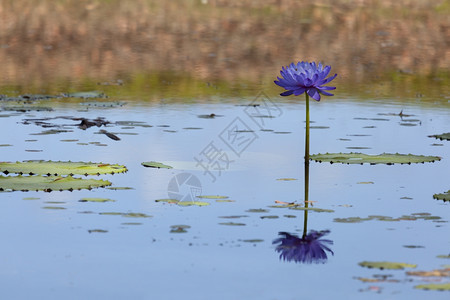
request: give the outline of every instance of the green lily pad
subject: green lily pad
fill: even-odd
[[[142,162],[141,165],[143,165],[145,167],[157,168],[161,168],[172,169],[173,167],[164,164],[159,162],[149,161],[151,162]]]
[[[91,102],[83,102],[79,104],[81,105],[91,107],[103,107],[101,108],[108,107],[121,107],[125,105],[127,103],[122,101],[104,102],[97,101],[93,101]]]
[[[200,195],[202,196],[197,196],[197,198],[206,199],[225,199],[229,198],[228,196],[212,195]]]
[[[106,96],[104,93],[97,91],[91,91],[89,92],[78,92],[63,94],[64,97],[77,98],[106,98]]]
[[[177,205],[182,206],[206,206],[211,204],[207,202],[195,201],[179,201],[177,204]]]
[[[450,283],[436,283],[434,284],[425,284],[414,286],[414,288],[418,289],[429,290],[448,291],[450,291]]]
[[[259,218],[264,219],[277,219],[280,217],[276,215],[265,215],[267,216],[262,216]]]
[[[142,213],[135,213],[129,212],[129,213],[111,212],[101,212],[100,215],[107,215],[120,216],[134,218],[150,218],[153,216]]]
[[[99,229],[91,229],[87,231],[90,233],[107,233],[108,231],[109,230]]]
[[[127,171],[126,167],[122,165],[113,164],[77,162],[72,162],[68,161],[64,162],[60,161],[25,161],[23,162],[0,162],[0,170],[6,174],[10,173],[23,174],[58,175],[94,175],[107,174],[122,173]]]
[[[191,228],[191,226],[187,225],[172,225],[170,226],[171,230],[170,233],[187,233],[187,232],[186,228],[187,229]]]
[[[223,223],[219,223],[219,225],[235,226],[246,226],[246,224],[245,223],[229,222],[225,222]]]
[[[441,158],[437,156],[429,156],[406,154],[395,154],[385,153],[378,155],[369,155],[361,153],[328,153],[324,154],[315,154],[310,156],[310,159],[319,162],[341,163],[346,164],[359,164],[368,163],[372,165],[377,164],[386,164],[391,165],[396,163],[401,164],[421,163],[439,161]]]
[[[359,263],[360,266],[370,268],[377,268],[383,270],[383,269],[396,270],[401,270],[405,268],[415,268],[418,266],[414,264],[401,263],[395,262],[374,262],[364,261]]]
[[[58,210],[63,210],[67,209],[65,207],[55,206],[46,206],[41,208],[43,209]]]
[[[154,201],[157,202],[163,202],[167,203],[176,204],[180,206],[206,206],[211,204],[207,202],[195,201],[182,201],[175,199],[158,199]]]
[[[80,202],[97,202],[101,203],[108,202],[114,202],[116,201],[111,199],[105,198],[83,198],[78,201]]]
[[[433,197],[434,199],[446,201],[450,201],[450,190],[444,193],[436,194],[433,195]]]
[[[289,207],[289,209],[294,210],[305,210],[317,212],[327,212],[331,213],[335,211],[330,209],[325,209],[314,207],[302,207],[296,206],[294,207]]]
[[[450,140],[450,132],[448,133],[446,133],[433,135],[427,136],[429,137],[433,137],[437,139],[444,140]]]
[[[0,176],[0,191],[6,190],[19,191],[43,191],[47,192],[68,190],[70,191],[74,190],[89,189],[108,186],[111,185],[111,182],[102,180],[73,178],[72,176],[63,177],[51,176],[20,176]]]
[[[257,213],[265,213],[270,211],[266,209],[249,209],[247,210],[246,211],[246,212]]]

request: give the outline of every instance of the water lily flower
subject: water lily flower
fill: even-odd
[[[325,244],[333,244],[333,241],[326,239],[320,239],[331,231],[328,230],[320,231],[311,230],[309,234],[305,235],[301,238],[295,235],[290,234],[286,232],[279,232],[280,238],[274,239],[273,244],[278,244],[275,250],[280,253],[280,259],[297,262],[298,263],[325,263],[327,259],[327,251],[334,255],[333,251]]]
[[[288,96],[293,94],[296,96],[306,93],[314,99],[320,102],[321,95],[332,96],[334,95],[325,91],[329,90],[333,90],[337,87],[323,86],[335,78],[337,74],[327,78],[332,66],[324,66],[320,63],[311,62],[311,63],[302,61],[296,64],[292,63],[288,66],[282,68],[280,72],[282,78],[279,77],[273,82],[287,90],[279,95],[284,96]]]

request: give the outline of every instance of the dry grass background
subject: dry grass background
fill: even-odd
[[[450,69],[450,43],[449,0],[419,0],[349,0],[345,1],[247,0],[171,0],[167,1],[141,0],[127,1],[107,0],[0,0],[0,85],[16,83],[23,84],[49,82],[56,80],[86,78],[111,79],[135,72],[152,72],[173,71],[206,80],[229,80],[244,79],[256,81],[278,74],[280,66],[299,60],[316,60],[331,64],[334,71],[339,70],[340,77],[350,81],[360,81],[394,71],[425,75],[433,75]]]

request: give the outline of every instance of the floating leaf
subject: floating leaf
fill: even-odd
[[[429,277],[450,277],[450,268],[445,268],[447,269],[438,269],[430,271],[409,271],[405,273],[408,275],[414,276]]]
[[[402,263],[394,262],[374,262],[364,261],[359,263],[360,266],[370,268],[377,268],[383,270],[383,269],[396,270],[401,270],[405,268],[416,268],[417,265],[413,264]]]
[[[52,175],[92,175],[107,174],[122,173],[127,171],[126,167],[122,165],[113,164],[77,162],[47,161],[25,161],[23,162],[0,162],[0,171],[6,173],[29,174]]]
[[[173,203],[175,204],[179,202],[179,200],[177,199],[158,199],[154,201],[156,202],[160,202]]]
[[[107,233],[108,231],[109,230],[97,229],[92,229],[87,231],[90,233]]]
[[[212,195],[200,195],[202,196],[197,196],[197,198],[208,199],[225,199],[229,198],[228,196]]]
[[[262,216],[259,218],[264,219],[276,219],[280,217],[276,215],[265,215],[267,216]]]
[[[242,242],[253,243],[257,243],[264,242],[264,240],[262,239],[244,239],[246,240],[242,240]]]
[[[180,206],[206,206],[211,204],[207,202],[195,201],[182,201],[175,199],[158,199],[154,201],[157,202],[164,202],[174,204],[176,204]]]
[[[43,209],[58,210],[63,210],[67,209],[65,207],[55,206],[46,206],[41,208]]]
[[[328,209],[323,209],[315,207],[302,207],[297,206],[293,207],[289,207],[289,209],[294,210],[305,210],[317,212],[327,212],[331,213],[335,211],[334,210]]]
[[[106,96],[104,93],[97,91],[91,91],[89,92],[79,92],[63,94],[64,97],[79,98],[106,98]]]
[[[234,219],[246,217],[249,217],[246,215],[233,215],[231,216],[219,216],[219,218]]]
[[[433,195],[433,197],[434,199],[446,201],[450,201],[450,190],[444,193],[436,194]]]
[[[101,108],[108,107],[121,107],[127,103],[122,101],[107,102],[93,101],[91,102],[83,102],[79,104],[81,105],[91,107],[103,107]],[[84,98],[86,98],[85,96]]]
[[[223,223],[219,223],[219,225],[235,226],[244,226],[247,224],[243,223],[230,222],[227,222]]]
[[[396,163],[403,164],[419,163],[439,161],[441,158],[437,156],[429,156],[406,154],[393,154],[385,153],[378,155],[369,155],[361,153],[327,153],[325,154],[314,154],[310,156],[311,160],[318,162],[342,163],[345,164],[361,164],[365,163],[374,164],[386,164],[391,165]]]
[[[416,289],[433,290],[446,291],[450,291],[450,283],[437,283],[435,284],[427,284],[419,285],[415,286]]]
[[[114,202],[116,201],[111,199],[105,198],[83,198],[78,201],[80,202],[97,202],[101,203],[106,202]]]
[[[433,137],[437,139],[444,140],[450,140],[450,132],[448,133],[438,134],[434,135],[430,135],[427,137]]]
[[[136,218],[149,218],[153,216],[149,215],[142,213],[131,213],[133,212],[128,213],[112,212],[101,212],[100,215],[110,215],[127,217]]]
[[[9,176],[8,177],[0,176],[0,191],[6,190],[21,191],[44,191],[46,192],[68,190],[70,191],[74,190],[89,189],[108,186],[111,185],[111,182],[102,180],[74,178],[70,176],[65,177],[49,176]]]
[[[188,231],[185,229],[188,229],[192,227],[188,225],[174,225],[170,226],[171,228],[171,229],[170,233],[185,233]]]
[[[207,202],[195,201],[179,201],[177,204],[177,205],[182,206],[206,206],[211,204]]]
[[[257,213],[262,213],[269,212],[269,210],[265,209],[250,209],[246,210],[246,212]]]
[[[279,178],[275,180],[282,181],[294,181],[299,179],[291,178]]]
[[[172,169],[173,167],[164,164],[159,162],[151,161],[149,162],[142,162],[141,165],[143,165],[145,167],[157,168],[161,168]]]

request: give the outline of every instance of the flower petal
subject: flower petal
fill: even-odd
[[[279,95],[284,96],[288,96],[293,94],[295,92],[291,90],[288,91],[284,92]]]
[[[316,88],[309,88],[307,92],[309,96],[310,96],[314,99],[318,101],[320,101],[321,97]]]

